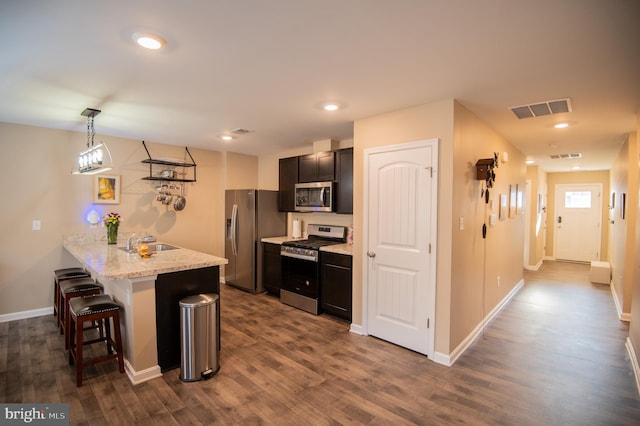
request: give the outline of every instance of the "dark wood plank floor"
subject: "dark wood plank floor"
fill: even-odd
[[[269,295],[254,296],[222,285],[222,335],[221,370],[212,380],[184,384],[178,379],[179,369],[165,373],[163,377],[133,387],[117,370],[116,361],[86,369],[84,386],[76,389],[72,367],[67,366],[62,338],[57,334],[52,317],[43,317],[0,324],[0,402],[70,403],[71,424],[104,425],[266,424],[285,425],[314,424],[404,424],[607,425],[640,424],[640,400],[624,345],[628,330],[617,318],[609,287],[588,283],[588,265],[546,262],[539,272],[526,272],[526,285],[452,368],[442,367],[415,353],[374,338],[350,334],[348,324],[327,316],[314,316],[284,305]]]

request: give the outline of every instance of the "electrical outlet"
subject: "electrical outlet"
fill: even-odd
[[[497,286],[500,287],[501,283],[501,277],[499,276],[497,276]]]

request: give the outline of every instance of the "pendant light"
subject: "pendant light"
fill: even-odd
[[[72,173],[90,175],[100,173],[106,171],[111,170],[113,165],[112,159],[108,148],[104,142],[94,146],[95,127],[94,129],[94,117],[98,115],[101,111],[96,109],[86,108],[80,115],[87,117],[87,145],[86,150],[82,151],[78,156],[75,167]]]

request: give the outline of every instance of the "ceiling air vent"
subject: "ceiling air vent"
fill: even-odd
[[[550,155],[550,158],[553,159],[570,159],[581,158],[583,154],[579,153],[569,153],[567,154],[556,154]]]
[[[523,105],[509,108],[516,116],[519,119],[562,113],[571,112],[571,106],[569,98],[562,99],[542,102],[527,105]]]
[[[230,130],[229,133],[237,135],[242,135],[253,132],[254,131],[242,128],[235,128],[237,129]]]

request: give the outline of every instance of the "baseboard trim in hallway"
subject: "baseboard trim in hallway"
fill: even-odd
[[[452,366],[461,355],[469,348],[491,321],[500,311],[504,307],[505,307],[524,285],[524,279],[521,279],[516,285],[485,317],[482,322],[478,324],[475,328],[460,344],[452,353],[448,355],[437,352],[434,361],[447,366]]]
[[[633,343],[629,337],[627,337],[625,344],[630,360],[633,370],[637,389],[640,396],[640,365],[636,356],[636,352]]]

